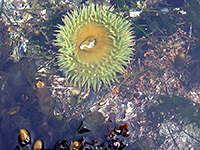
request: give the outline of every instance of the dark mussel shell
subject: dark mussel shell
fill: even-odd
[[[41,139],[37,139],[34,144],[32,148],[32,150],[44,150],[44,143]]]
[[[18,143],[19,141],[20,146],[24,147],[25,146],[31,144],[31,136],[28,130],[24,129],[20,129],[18,139]]]

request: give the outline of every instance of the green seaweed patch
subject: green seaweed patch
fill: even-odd
[[[170,97],[168,96],[160,96],[158,99],[159,104],[157,106],[153,106],[148,112],[153,118],[157,123],[162,123],[164,120],[169,118],[174,115],[176,117],[184,120],[188,120],[190,123],[194,123],[199,126],[200,126],[200,113],[198,110],[200,109],[200,105],[193,102],[189,99],[181,97],[175,96]]]

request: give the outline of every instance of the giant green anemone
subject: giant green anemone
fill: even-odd
[[[59,30],[57,30],[55,45],[60,46],[58,57],[58,64],[61,70],[65,70],[66,80],[70,83],[79,88],[88,89],[92,86],[95,91],[99,90],[102,84],[112,85],[110,83],[117,81],[117,73],[123,73],[125,67],[130,59],[133,50],[132,50],[131,46],[133,46],[133,35],[131,25],[127,20],[123,18],[119,15],[113,13],[113,8],[97,5],[91,4],[88,6],[83,5],[82,8],[78,8],[69,13],[66,14],[63,19],[64,25],[58,25]]]

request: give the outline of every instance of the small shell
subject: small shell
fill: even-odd
[[[126,131],[128,131],[128,125],[127,124],[123,124],[122,125],[121,124],[119,128],[122,132],[125,128]]]
[[[75,148],[79,148],[80,146],[80,142],[78,141],[74,141],[73,144],[74,149]]]
[[[176,67],[180,67],[184,65],[185,61],[186,55],[185,53],[180,53],[175,57],[174,64]]]
[[[127,132],[122,132],[122,136],[124,137],[128,137],[129,135],[129,131],[125,131]]]
[[[120,135],[122,131],[119,129],[118,130],[115,126],[114,131],[117,135]]]
[[[39,80],[40,81],[37,81],[35,85],[37,89],[38,88],[44,88],[45,85],[43,81]]]
[[[34,144],[32,148],[32,150],[44,150],[44,143],[41,139],[37,139]]]
[[[38,30],[36,30],[33,32],[36,37],[39,37],[40,35],[40,31]]]
[[[31,136],[29,132],[30,131],[28,131],[25,129],[20,129],[18,139],[18,141],[21,147],[22,146],[23,147],[29,144],[31,144]]]

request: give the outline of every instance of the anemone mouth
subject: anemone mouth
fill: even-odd
[[[81,26],[78,30],[76,36],[76,49],[78,49],[77,56],[80,61],[90,64],[97,64],[104,61],[111,53],[112,49],[112,43],[111,34],[107,28],[102,25],[98,23],[93,22],[89,22]]]

